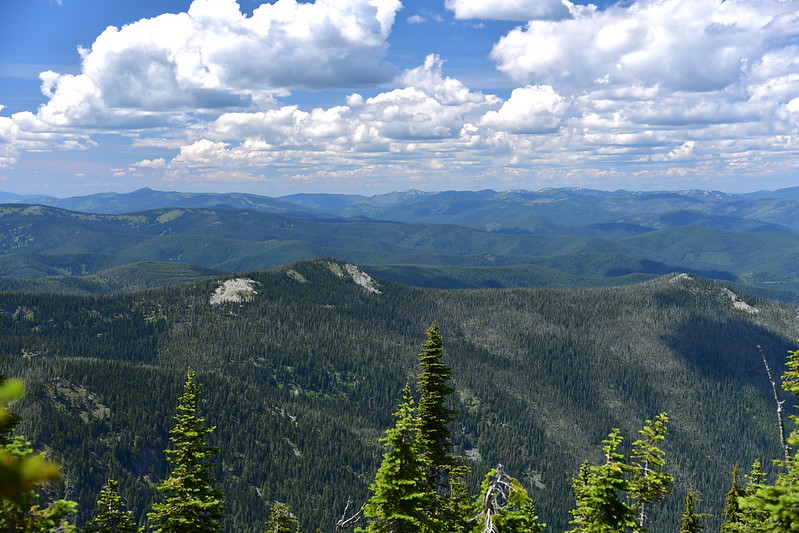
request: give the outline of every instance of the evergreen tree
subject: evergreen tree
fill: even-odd
[[[92,532],[103,533],[131,533],[136,531],[131,511],[127,510],[125,503],[118,492],[118,482],[113,479],[108,479],[101,491],[97,503],[94,516],[87,524],[87,530]]]
[[[477,524],[471,533],[540,533],[546,525],[539,522],[532,500],[527,492],[518,480],[507,475],[501,464],[487,474],[482,484],[482,492],[476,504],[478,513],[474,520]]]
[[[430,503],[428,515],[441,517],[448,523],[449,531],[454,532],[464,529],[469,508],[468,495],[466,491],[465,478],[469,469],[454,452],[450,425],[455,419],[457,412],[446,407],[447,397],[455,391],[449,384],[451,373],[449,368],[443,361],[443,346],[437,323],[434,322],[427,331],[428,338],[418,358],[422,369],[417,379],[420,396],[418,411],[418,438],[421,449],[428,462],[426,480],[428,486],[438,494]]]
[[[267,522],[266,533],[300,533],[297,524],[298,520],[290,511],[288,505],[277,501],[271,508],[269,520]]]
[[[741,521],[737,531],[741,533],[753,533],[759,530],[762,524],[766,522],[767,516],[762,510],[758,510],[746,507],[741,507]],[[766,479],[766,475],[763,471],[759,460],[755,460],[752,465],[750,473],[745,476],[747,483],[744,489],[744,497],[739,499],[739,506],[748,498],[753,496],[756,492],[764,483]]]
[[[431,482],[441,484],[442,470],[460,464],[452,450],[452,438],[449,425],[455,420],[457,412],[444,406],[448,397],[454,390],[448,383],[451,378],[451,371],[443,361],[443,347],[437,323],[433,323],[427,331],[428,338],[418,359],[423,371],[417,376],[420,395],[418,411],[418,424],[419,440],[435,471],[431,473]]]
[[[210,473],[209,458],[218,453],[218,449],[207,444],[206,437],[216,428],[204,426],[205,418],[199,416],[198,398],[202,388],[195,383],[195,373],[190,369],[187,374],[187,378],[175,419],[176,425],[171,431],[173,448],[165,450],[168,460],[174,467],[172,475],[158,487],[167,501],[155,504],[152,512],[147,514],[155,533],[200,533],[221,531],[224,517],[223,492],[212,487],[214,481]]]
[[[745,490],[747,494],[751,494],[755,492],[758,487],[764,483],[766,479],[766,474],[762,471],[762,466],[759,460],[755,460],[752,465],[750,473],[745,476],[747,483]]]
[[[746,499],[751,497],[765,480],[765,475],[762,471],[760,461],[753,462],[751,473],[745,476],[747,483],[745,487],[740,486],[738,479],[739,468],[737,462],[732,473],[732,485],[725,498],[724,520],[721,526],[722,533],[755,533],[766,518],[763,512],[745,506]]]
[[[695,504],[699,501],[697,492],[691,490],[686,497],[685,510],[682,516],[682,524],[680,529],[680,533],[701,533],[705,528],[705,526],[702,520],[710,515],[703,513],[696,513],[694,509]]]
[[[743,511],[740,506],[739,500],[746,495],[746,491],[739,483],[739,465],[737,462],[734,466],[731,474],[732,478],[731,488],[727,493],[725,499],[725,505],[723,513],[724,520],[721,526],[722,533],[735,533],[741,531],[741,525],[743,521]]]
[[[572,519],[571,523],[577,526],[571,531],[583,531],[588,521],[590,511],[584,497],[591,473],[588,461],[584,461],[580,467],[577,477],[573,479],[573,488],[577,504],[575,509],[571,510]]]
[[[664,501],[669,494],[674,480],[672,475],[662,471],[666,464],[665,452],[657,446],[664,441],[667,435],[667,427],[668,417],[666,413],[661,413],[653,420],[647,420],[643,429],[639,431],[641,438],[633,443],[632,457],[633,477],[631,484],[630,495],[634,501],[638,517],[638,529],[642,531],[646,530],[649,520],[649,507],[652,503]]]
[[[385,437],[381,440],[388,449],[371,488],[373,495],[364,507],[364,515],[370,520],[366,530],[358,528],[355,532],[368,533],[429,533],[446,531],[438,516],[427,513],[431,502],[436,495],[426,481],[426,475],[429,470],[429,457],[421,452],[414,413],[414,404],[410,388],[406,385],[402,404],[394,415],[397,420],[395,426],[387,431]]]
[[[577,503],[576,509],[572,511],[573,519],[571,523],[576,526],[570,532],[611,533],[620,533],[637,527],[634,510],[621,496],[630,490],[630,484],[626,477],[631,468],[625,461],[625,457],[617,451],[623,439],[615,428],[604,443],[605,464],[581,468],[580,475],[574,484]]]

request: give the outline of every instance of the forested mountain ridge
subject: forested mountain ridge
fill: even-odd
[[[613,426],[630,436],[658,412],[669,411],[672,430],[667,449],[680,492],[688,486],[702,490],[709,510],[718,516],[733,462],[769,461],[780,454],[770,389],[755,347],[760,345],[778,370],[798,335],[795,307],[738,294],[721,284],[682,274],[619,288],[559,290],[543,289],[445,291],[407,287],[371,278],[355,266],[329,260],[313,260],[265,271],[211,279],[139,293],[94,297],[0,293],[0,350],[4,373],[26,379],[30,392],[18,410],[24,417],[22,432],[59,456],[65,467],[68,494],[89,511],[108,473],[114,474],[138,518],[147,508],[166,469],[162,453],[185,367],[194,367],[205,388],[203,410],[222,449],[215,474],[227,491],[229,531],[260,531],[270,503],[277,500],[289,503],[307,528],[329,530],[349,495],[361,503],[382,455],[377,439],[389,425],[404,384],[415,382],[416,356],[425,329],[436,319],[441,326],[447,361],[451,367],[458,420],[456,434],[478,478],[499,462],[530,487],[535,478],[545,485],[532,493],[543,520],[555,531],[562,531],[574,502],[570,483],[583,459],[596,459],[598,445]],[[659,519],[673,521],[682,502],[679,491]]]
[[[229,208],[168,208],[118,215],[82,213],[42,205],[0,205],[0,288],[7,290],[37,290],[84,293],[101,293],[152,287],[220,272],[234,272],[272,268],[298,260],[320,257],[333,257],[374,268],[380,276],[408,284],[448,288],[535,286],[560,287],[618,285],[680,271],[738,283],[751,291],[792,301],[799,299],[799,282],[794,274],[799,234],[754,221],[731,224],[737,231],[697,225],[688,225],[655,229],[627,223],[594,224],[582,234],[578,231],[545,234],[487,231],[461,225],[399,222],[325,216],[290,215]],[[120,267],[127,267],[129,281],[119,274]]]
[[[68,198],[56,198],[39,195],[19,195],[0,192],[0,202],[46,205],[81,212],[119,214],[170,207],[177,208],[212,208],[224,206],[231,208],[290,214],[322,214],[346,217],[359,216],[385,220],[466,225],[480,229],[522,228],[534,232],[541,228],[541,222],[574,228],[599,223],[630,222],[641,216],[650,216],[649,221],[656,228],[685,225],[672,214],[679,213],[709,217],[700,224],[714,227],[717,222],[728,225],[735,219],[742,221],[759,221],[763,227],[799,229],[795,216],[799,206],[798,187],[778,190],[734,194],[717,191],[695,190],[673,191],[606,191],[578,188],[548,188],[539,190],[477,191],[449,191],[431,192],[412,190],[367,196],[356,194],[296,194],[275,198],[245,193],[195,193],[158,191],[146,188],[126,193],[104,193]],[[651,215],[662,216],[662,220],[652,219]],[[756,226],[748,225],[749,230],[757,231]],[[724,221],[713,221],[714,217],[721,217]]]

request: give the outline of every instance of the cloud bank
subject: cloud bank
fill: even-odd
[[[575,184],[602,187],[654,180],[665,189],[702,178],[739,185],[760,176],[782,176],[795,171],[799,147],[799,8],[797,0],[644,0],[604,8],[552,1],[445,0],[457,20],[492,19],[525,21],[498,39],[490,53],[496,67],[519,85],[504,97],[488,94],[446,74],[446,58],[430,53],[421,65],[397,73],[385,59],[400,0],[323,0],[300,4],[292,0],[263,4],[246,17],[234,0],[195,0],[186,13],[168,14],[105,30],[82,55],[81,72],[73,76],[47,71],[40,76],[47,101],[39,110],[0,118],[0,166],[11,167],[26,151],[93,149],[97,131],[114,129],[130,136],[138,155],[122,164],[175,183],[238,182],[382,183],[389,187],[515,187]],[[351,94],[332,105],[305,108],[289,103],[292,90],[348,88]]]

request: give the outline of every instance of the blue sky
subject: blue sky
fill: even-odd
[[[408,189],[533,189],[568,186],[604,189],[714,189],[734,192],[799,186],[799,0],[648,0],[595,4],[552,0],[317,0],[313,2],[234,0],[108,2],[104,0],[0,0],[0,191],[67,196],[147,187],[188,191],[241,191],[277,196],[298,192],[339,192],[369,194]]]

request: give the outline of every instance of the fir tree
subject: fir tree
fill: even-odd
[[[705,528],[705,526],[702,520],[710,515],[703,513],[696,513],[694,509],[695,503],[698,503],[699,499],[696,491],[690,491],[686,497],[685,510],[682,516],[682,524],[679,533],[701,533]]]
[[[131,533],[137,530],[133,521],[132,512],[127,509],[125,503],[118,492],[118,482],[113,479],[108,479],[101,491],[97,503],[94,516],[87,524],[87,530],[92,532],[101,533]]]
[[[758,487],[764,483],[766,479],[766,474],[762,471],[762,466],[759,460],[755,460],[753,463],[749,474],[745,476],[747,483],[745,490],[747,494],[751,494],[755,492]]]
[[[443,346],[437,323],[434,322],[427,331],[428,338],[418,358],[422,369],[417,379],[420,396],[418,411],[418,438],[422,452],[426,457],[428,463],[426,481],[428,486],[438,494],[430,503],[428,514],[441,517],[448,523],[449,531],[454,532],[464,529],[469,508],[468,497],[464,480],[469,470],[459,457],[454,454],[450,425],[455,419],[457,412],[446,407],[447,397],[455,391],[449,384],[451,373],[449,368],[443,361]]]
[[[173,448],[165,450],[168,460],[174,467],[172,475],[158,487],[167,501],[155,504],[152,512],[147,514],[155,533],[198,533],[221,531],[224,517],[223,508],[223,492],[213,488],[209,462],[210,457],[218,453],[218,449],[207,444],[206,437],[216,428],[204,426],[205,419],[199,416],[198,398],[202,388],[195,383],[195,373],[189,369],[183,395],[175,417],[176,425],[171,431]]]
[[[624,501],[621,496],[630,490],[630,484],[626,477],[631,468],[625,461],[625,457],[617,451],[622,441],[618,428],[614,429],[604,443],[605,464],[599,466],[583,467],[578,478],[574,484],[577,503],[576,509],[572,511],[574,528],[570,531],[576,533],[580,532],[601,533],[618,533],[638,527],[633,508]]]
[[[376,533],[411,533],[442,532],[446,531],[438,517],[427,512],[431,501],[436,495],[426,481],[426,475],[429,469],[429,457],[421,453],[414,413],[414,404],[409,386],[405,386],[402,404],[394,415],[397,420],[395,426],[387,431],[382,441],[388,449],[371,488],[373,495],[364,507],[364,514],[369,520],[369,525],[365,530],[359,529],[355,532]]]
[[[453,466],[457,466],[459,462],[452,452],[452,438],[449,426],[455,419],[457,412],[444,406],[448,397],[454,390],[448,383],[451,377],[451,371],[443,361],[443,345],[436,322],[427,331],[428,338],[418,359],[423,371],[418,375],[418,386],[420,393],[418,412],[419,440],[431,462],[431,468],[435,469],[435,474],[431,473],[433,483],[440,482],[441,470]]]
[[[482,485],[482,492],[476,504],[478,513],[475,519],[477,525],[471,533],[540,533],[547,526],[539,522],[532,500],[527,492],[518,480],[507,475],[500,464],[496,469],[492,469],[486,476]]]
[[[725,505],[723,513],[724,520],[721,526],[722,533],[736,533],[742,531],[743,511],[740,506],[739,500],[746,495],[746,491],[739,483],[739,464],[736,462],[731,473],[732,477],[731,488],[727,493],[725,499]]]
[[[753,463],[751,473],[745,476],[747,483],[745,487],[741,487],[738,481],[739,468],[737,462],[732,473],[732,485],[725,498],[724,521],[721,526],[722,533],[755,533],[766,520],[766,516],[763,512],[746,506],[747,499],[752,497],[765,480],[765,475],[762,470],[760,462],[757,460]]]
[[[299,529],[297,524],[298,520],[290,511],[289,506],[280,502],[276,502],[271,508],[269,520],[267,522],[266,533],[299,533]]]
[[[657,446],[666,440],[668,417],[666,413],[661,413],[653,420],[647,420],[643,429],[639,431],[641,438],[633,442],[632,463],[634,476],[631,484],[630,495],[634,501],[638,517],[638,530],[646,530],[649,520],[649,507],[652,503],[664,501],[669,494],[674,480],[672,475],[661,470],[666,466],[666,459],[665,452]]]

